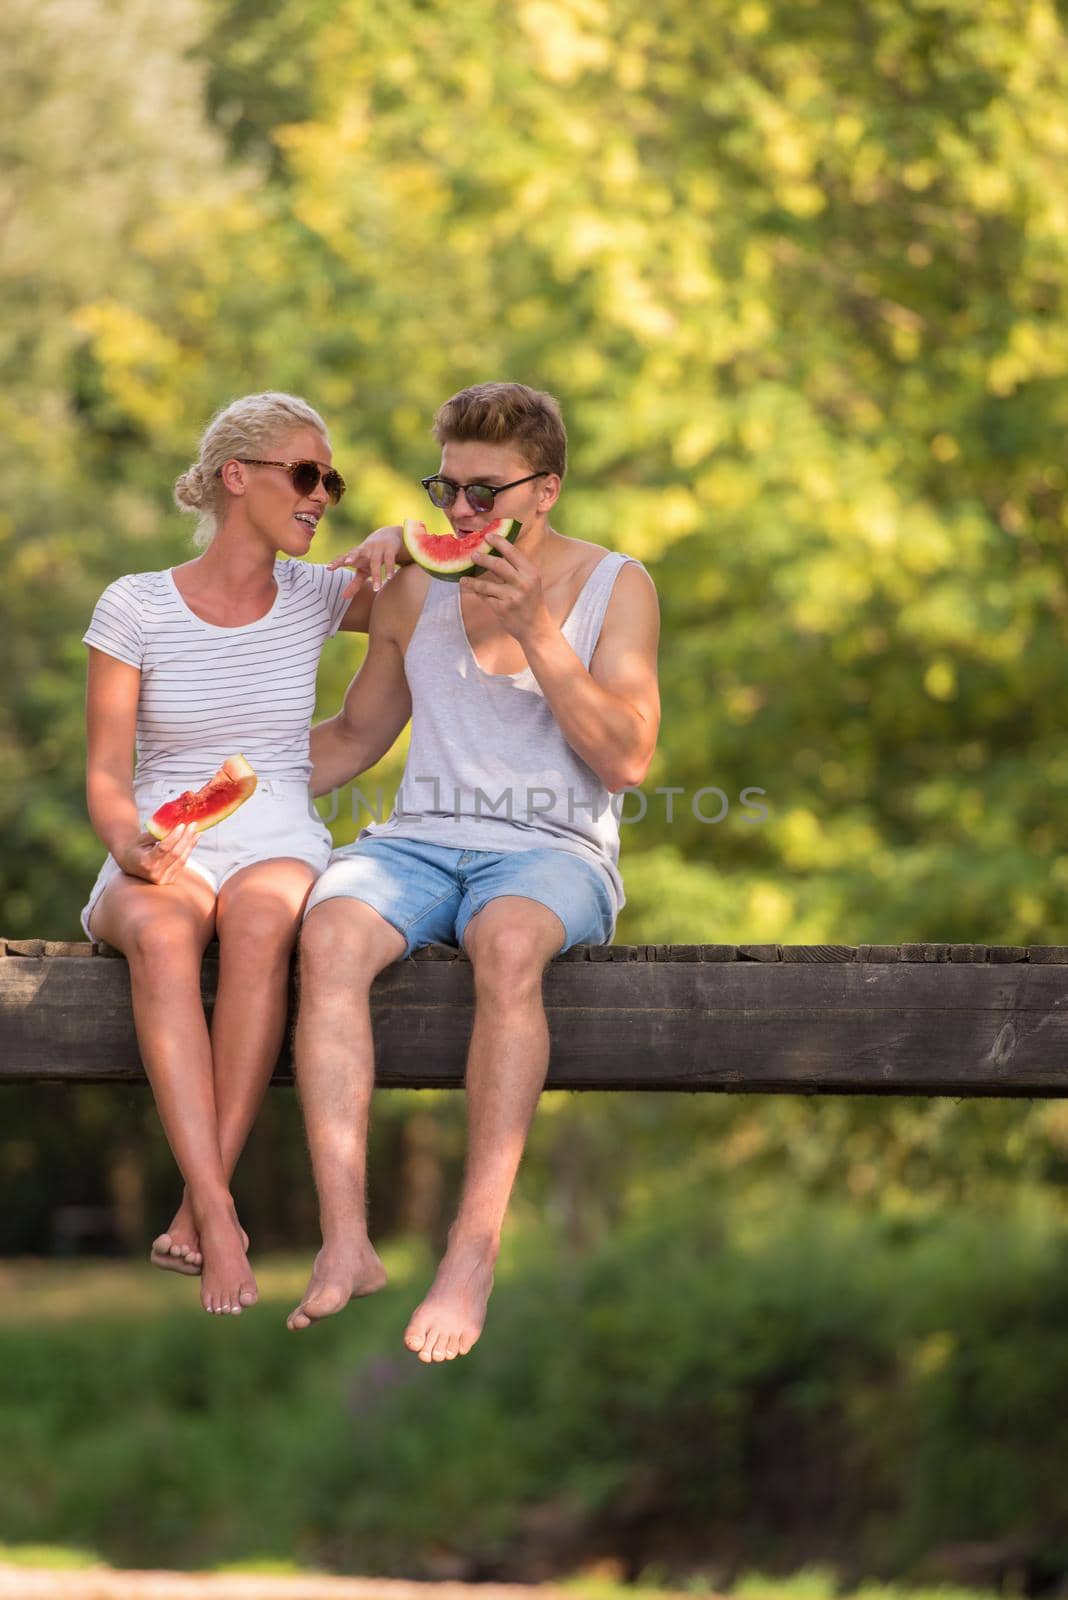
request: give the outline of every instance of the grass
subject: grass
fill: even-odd
[[[384,1250],[390,1287],[308,1332],[289,1334],[284,1319],[305,1285],[312,1257],[258,1260],[261,1304],[239,1319],[205,1317],[194,1281],[137,1263],[7,1263],[0,1267],[0,1539],[7,1559],[225,1571],[342,1572],[419,1577],[521,1578],[533,1547],[538,1575],[571,1572],[581,1600],[609,1600],[625,1590],[709,1592],[733,1577],[739,1600],[838,1600],[833,1571],[807,1567],[789,1580],[735,1577],[741,1567],[781,1572],[809,1561],[902,1583],[854,1590],[854,1600],[958,1600],[952,1591],[907,1583],[936,1544],[1010,1538],[1022,1527],[1037,1528],[1036,1571],[1063,1571],[1064,1471],[1068,1235],[1062,1223],[1034,1218],[939,1215],[905,1227],[848,1208],[801,1202],[758,1216],[693,1204],[690,1195],[617,1232],[583,1259],[554,1256],[547,1235],[512,1234],[485,1334],[471,1359],[428,1369],[402,1348],[402,1332],[434,1266],[422,1248],[400,1243]]]

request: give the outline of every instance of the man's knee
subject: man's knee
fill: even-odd
[[[565,931],[558,917],[546,907],[530,901],[524,907],[515,903],[507,908],[501,900],[489,903],[472,921],[464,943],[472,962],[476,986],[481,989],[499,989],[508,994],[539,987],[545,967],[564,941]]]
[[[302,988],[310,985],[330,987],[364,982],[369,985],[378,972],[402,955],[407,941],[369,905],[349,898],[339,897],[318,903],[306,916],[300,934],[300,979]]]

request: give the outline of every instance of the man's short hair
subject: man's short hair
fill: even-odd
[[[553,396],[517,382],[486,382],[466,388],[446,401],[436,412],[432,432],[439,443],[476,441],[489,444],[514,445],[533,469],[557,474],[562,480],[566,471],[566,433],[559,404]]]

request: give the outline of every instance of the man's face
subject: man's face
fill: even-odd
[[[461,490],[445,513],[454,529],[461,534],[480,530],[500,518],[509,517],[526,524],[540,511],[547,510],[555,499],[559,480],[552,474],[529,478],[537,469],[511,446],[480,443],[476,441],[446,441],[442,449],[440,475],[457,484],[482,484],[493,487],[531,478],[497,496],[490,512],[479,512],[472,507],[465,492]]]

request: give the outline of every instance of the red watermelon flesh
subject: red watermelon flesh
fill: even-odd
[[[205,831],[230,815],[251,796],[257,785],[257,775],[242,754],[227,759],[211,779],[198,791],[188,790],[160,806],[146,824],[147,831],[160,841],[177,826],[195,822],[198,832]]]
[[[414,561],[437,578],[456,582],[461,578],[487,571],[471,559],[475,553],[494,553],[486,535],[494,531],[514,543],[522,524],[515,519],[501,518],[481,529],[467,534],[429,532],[423,522],[412,519],[405,520],[403,534],[405,544]]]

